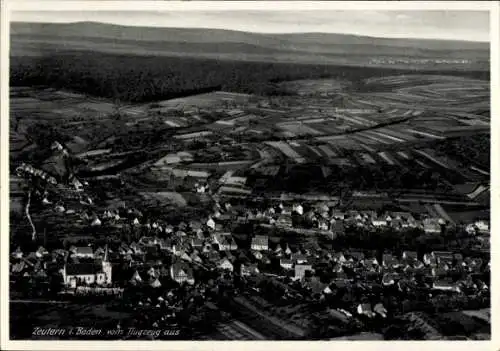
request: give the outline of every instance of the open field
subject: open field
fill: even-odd
[[[185,199],[183,198],[181,194],[173,192],[165,192],[147,193],[144,192],[139,194],[147,201],[155,200],[159,202],[160,204],[163,202],[171,203],[177,206],[181,207],[186,205],[187,203]]]
[[[11,148],[16,147],[18,160],[30,160],[34,158],[31,145],[42,146],[47,137],[43,130],[36,130],[34,126],[44,125],[53,127],[50,132],[79,157],[85,159],[86,167],[93,172],[102,172],[119,167],[126,169],[150,161],[175,165],[181,162],[184,166],[171,168],[175,176],[183,176],[181,169],[189,164],[194,165],[194,171],[226,166],[234,170],[256,162],[289,159],[296,163],[318,162],[332,165],[345,164],[347,160],[375,165],[400,166],[412,159],[423,166],[429,163],[441,168],[456,171],[465,160],[452,160],[444,153],[435,154],[428,146],[454,136],[459,127],[461,137],[476,134],[479,126],[464,122],[464,114],[434,112],[432,106],[422,110],[394,108],[383,105],[378,111],[333,106],[319,113],[318,117],[303,119],[299,122],[291,121],[286,114],[272,114],[253,117],[252,127],[247,126],[247,121],[233,118],[231,128],[210,131],[200,126],[176,131],[166,128],[164,133],[153,124],[139,128],[133,123],[137,117],[125,113],[117,120],[110,111],[114,111],[109,102],[102,101],[99,106],[106,106],[107,112],[98,117],[86,110],[90,103],[80,96],[60,94],[53,90],[14,89],[11,98],[12,104],[26,112],[21,115],[13,114],[17,129],[26,133],[11,132]],[[240,114],[263,103],[267,99],[223,92],[216,92],[182,99],[182,103],[172,99],[167,102],[174,111],[185,114],[192,110],[215,108],[222,115]],[[180,156],[171,156],[160,161],[166,149],[173,150],[186,147],[187,143],[210,142],[222,139],[232,140],[233,145],[225,146],[222,154],[219,146]],[[464,94],[484,85],[477,83],[464,86],[464,78],[437,76],[404,76],[405,83],[418,81],[425,85],[431,78],[434,82],[443,79],[450,86],[460,86],[460,92]],[[480,164],[473,164],[469,172],[463,174],[470,180],[488,177]],[[489,133],[489,124],[483,115],[474,114],[474,109],[466,113],[467,120],[483,121],[480,132]],[[61,117],[57,112],[60,106],[70,106],[79,112],[77,116],[65,116],[65,124],[60,124]],[[286,131],[287,142],[272,140],[273,134],[268,131],[273,126]],[[302,97],[302,113],[298,110],[292,114],[307,116],[310,109],[307,98]],[[137,105],[145,114],[154,113],[154,104]],[[367,82],[370,84],[394,84],[394,77]],[[259,143],[251,140],[257,137],[268,144],[265,148],[259,147]],[[40,101],[40,95],[46,99],[45,105],[33,105],[33,101]],[[257,136],[252,130],[258,130],[261,125],[268,130]],[[376,93],[362,93],[372,95],[373,101],[383,104]],[[322,106],[322,100],[313,98],[309,104]],[[150,151],[135,154],[133,148]],[[28,117],[36,110],[38,115],[36,119]],[[442,106],[448,106],[448,100],[442,100]],[[113,126],[111,130],[106,131],[106,125]],[[289,100],[285,97],[280,99],[285,103]],[[24,97],[17,96],[21,90]],[[49,96],[57,97],[50,101]]]

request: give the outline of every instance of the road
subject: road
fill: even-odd
[[[237,320],[232,320],[225,323],[220,324],[217,328],[219,332],[230,340],[266,340],[266,337],[243,323]]]
[[[26,299],[18,299],[14,300],[10,300],[9,303],[20,303],[27,304],[25,303],[44,304],[66,304],[70,303],[69,301],[65,301],[49,300],[44,300]]]

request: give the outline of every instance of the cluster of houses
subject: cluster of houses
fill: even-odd
[[[126,262],[132,273],[128,281],[130,285],[160,288],[166,277],[178,283],[192,286],[199,285],[197,271],[218,271],[224,274],[246,277],[272,276],[284,282],[281,278],[289,278],[290,284],[300,283],[314,296],[326,297],[341,286],[359,284],[368,287],[373,284],[405,293],[420,288],[437,293],[464,293],[488,291],[488,285],[476,277],[490,268],[490,263],[475,257],[465,257],[457,253],[438,251],[430,252],[420,256],[414,251],[405,251],[398,255],[384,253],[380,257],[360,251],[352,250],[340,251],[317,248],[308,249],[288,243],[286,238],[277,244],[266,235],[253,235],[247,242],[237,241],[225,224],[234,221],[258,220],[274,225],[292,227],[292,216],[308,218],[318,230],[338,232],[348,225],[378,228],[389,226],[393,228],[419,228],[428,233],[440,233],[446,222],[438,218],[426,218],[417,221],[410,213],[404,212],[385,213],[381,216],[371,211],[341,211],[323,204],[318,205],[307,210],[299,203],[289,206],[281,204],[264,210],[249,210],[239,211],[236,205],[216,203],[211,214],[203,220],[191,220],[174,226],[159,220],[145,220],[140,210],[106,210],[100,216],[83,214],[84,219],[92,226],[128,224],[141,229],[143,236],[129,243],[124,242],[111,247],[72,247],[67,250],[55,250],[50,253],[42,247],[35,252],[25,254],[19,249],[13,251],[11,259],[11,271],[13,275],[27,277],[33,276],[46,277],[49,265],[56,265],[67,289],[78,289],[92,287],[99,289],[117,289],[117,284],[113,269],[113,263]],[[387,310],[381,302],[373,304],[362,302],[352,312],[370,318],[387,317]],[[469,233],[489,234],[489,223],[482,221],[477,221],[466,226]],[[318,272],[330,271],[331,282],[320,281]],[[460,279],[456,280],[456,272],[461,272]],[[171,258],[165,263],[164,257]],[[424,280],[416,279],[422,275]]]
[[[113,282],[112,277],[112,264],[108,254],[109,251],[107,247],[105,249],[99,248],[94,252],[91,247],[78,247],[72,246],[68,250],[58,249],[50,252],[41,246],[35,252],[31,252],[25,255],[19,247],[11,255],[11,274],[31,278],[48,278],[47,272],[52,268],[56,268],[61,277],[64,284],[68,287],[74,288],[84,285],[94,285],[102,287],[111,287]]]
[[[342,231],[345,226],[352,226],[360,228],[391,228],[395,230],[418,229],[422,230],[428,234],[439,234],[451,223],[443,218],[430,216],[424,216],[420,219],[416,219],[410,212],[387,212],[380,214],[374,211],[360,211],[356,210],[342,211],[322,203],[317,204],[306,211],[300,203],[296,203],[292,205],[285,205],[281,202],[278,206],[272,207],[265,210],[248,209],[244,215],[237,218],[241,221],[256,220],[280,227],[289,228],[293,227],[292,215],[296,215],[306,219],[318,230],[336,232]],[[466,225],[466,231],[470,234],[489,234],[489,222],[484,220],[478,220]]]
[[[213,266],[228,271],[234,271],[234,261],[242,256],[236,253],[240,250],[232,234],[225,230],[222,219],[234,212],[230,203],[221,205],[217,202],[211,215],[203,222],[195,220],[175,226],[158,222],[140,223],[141,211],[129,209],[125,217],[121,217],[117,210],[106,210],[101,217],[83,214],[93,227],[107,221],[115,223],[130,219],[132,225],[149,229],[151,236],[141,238],[138,242],[122,243],[117,252],[133,265],[150,250],[159,248],[159,250],[179,258],[179,263],[170,269],[172,278],[180,283],[194,279],[185,263]],[[333,224],[341,222],[359,225],[369,224],[375,227],[394,225],[401,228],[421,228],[430,233],[437,233],[445,223],[440,219],[435,220],[430,218],[418,221],[408,212],[397,212],[387,213],[382,217],[371,211],[360,212],[356,211],[341,212],[322,204],[306,212],[300,203],[289,207],[280,204],[262,212],[247,210],[245,220],[264,218],[275,224],[284,216],[296,215],[309,217],[318,224],[319,229],[331,230]],[[389,255],[384,255],[380,264],[375,257],[364,258],[362,253],[353,252],[347,253],[332,252],[325,255],[326,262],[335,262],[333,270],[340,275],[345,267],[363,267],[368,272],[376,273],[382,270],[386,273],[383,282],[388,283],[396,280],[398,270],[402,272],[421,271],[436,278],[445,278],[447,272],[459,262],[460,266],[477,272],[483,264],[474,259],[461,259],[459,255],[449,254],[446,259],[442,254],[436,253],[425,255],[421,261],[417,259],[414,252],[407,252],[398,260]],[[307,271],[312,271],[311,255],[314,262],[318,261],[318,254],[305,251],[292,252],[288,244],[278,245],[271,250],[269,237],[265,235],[255,235],[251,240],[249,250],[251,259],[245,256],[244,262],[252,261],[252,264],[241,264],[239,273],[246,275],[256,272],[274,257],[278,259],[280,267],[285,271],[294,271],[293,279],[302,279]],[[104,274],[105,269],[97,270],[93,265],[66,265],[63,271],[64,281],[69,285],[76,285],[73,277],[82,276],[86,282],[110,283],[111,274]],[[89,253],[90,247],[84,247],[72,253],[71,257],[93,259],[99,252]],[[477,221],[466,227],[475,232],[485,233],[489,231],[489,224],[484,221]],[[440,281],[435,284],[435,289],[454,289]]]
[[[359,251],[339,252],[311,252],[307,250],[292,252],[288,246],[284,248],[278,244],[271,256],[278,257],[282,272],[277,275],[287,276],[294,280],[303,280],[308,270],[313,276],[316,269],[328,269],[334,272],[334,281],[346,281],[356,277],[361,281],[374,281],[378,278],[378,284],[388,287],[393,285],[399,290],[404,292],[417,287],[419,283],[414,277],[418,274],[426,278],[424,288],[439,291],[447,291],[460,293],[464,287],[480,290],[488,290],[488,286],[484,282],[472,280],[472,276],[489,270],[491,263],[485,262],[480,258],[464,257],[460,254],[451,252],[435,251],[424,254],[422,258],[418,258],[416,251],[404,251],[400,257],[385,252],[381,258],[367,255]],[[468,277],[457,281],[452,279],[453,272],[462,272],[461,276]],[[262,259],[264,253],[260,252],[254,256],[258,259]],[[325,286],[325,292],[332,290],[329,286]],[[257,241],[262,242],[264,238],[255,239],[251,242]]]

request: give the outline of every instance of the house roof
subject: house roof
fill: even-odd
[[[303,272],[308,270],[312,271],[312,266],[310,265],[304,265],[298,264],[300,265],[295,265],[295,271],[296,273],[301,272]]]
[[[392,212],[392,216],[396,218],[399,218],[397,217],[404,219],[413,218],[413,216],[408,212]]]
[[[132,280],[138,281],[142,281],[142,279],[138,271],[136,270],[133,275],[131,279]]]
[[[258,271],[258,266],[255,264],[242,264],[241,267],[242,270],[251,271]]]
[[[201,229],[202,227],[202,223],[198,221],[193,221],[195,220],[191,221],[190,222],[189,224],[190,226],[193,230]]]
[[[453,254],[452,252],[444,251],[436,251],[432,252],[433,256],[439,259],[453,260]]]
[[[232,265],[232,264],[229,259],[225,257],[226,258],[223,258],[218,261],[218,265],[221,265],[227,262],[228,263]]]
[[[202,240],[198,238],[194,238],[193,240],[192,238],[192,245],[195,246],[202,246],[203,244],[203,240]]]
[[[363,259],[362,261],[365,266],[375,265],[375,260],[374,258],[370,258],[368,259]]]
[[[100,266],[93,263],[74,263],[70,264],[66,264],[66,274],[69,275],[93,275],[101,271],[101,267]]]
[[[320,293],[328,286],[326,283],[322,283],[319,278],[315,277],[312,277],[311,281],[307,284],[312,289],[313,293]]]
[[[451,282],[444,280],[440,280],[433,283],[434,288],[435,287],[448,288],[452,288],[457,286],[457,285]]]
[[[24,269],[26,265],[24,261],[22,261],[17,263],[12,266],[12,272],[15,273],[19,273],[24,270]]]
[[[93,251],[91,247],[85,246],[87,247],[77,247],[75,248],[75,252],[78,254],[93,254]]]
[[[441,226],[438,220],[436,219],[424,219],[423,224],[424,228],[436,230],[441,230]]]
[[[447,275],[447,271],[444,269],[439,267],[437,268],[433,268],[433,271],[434,275],[440,276],[444,276]]]
[[[349,256],[355,259],[360,260],[364,259],[365,256],[364,253],[357,251],[351,251],[353,252],[349,252],[348,255]]]
[[[372,310],[371,305],[366,303],[365,303],[358,305],[360,306],[362,311],[371,312]]]
[[[237,244],[236,243],[233,237],[229,235],[227,235],[222,238],[222,242],[224,245],[228,245],[232,246]]]
[[[268,236],[258,235],[256,235],[256,236],[252,238],[252,244],[259,245],[268,245],[269,240]]]
[[[383,276],[382,281],[386,283],[390,282],[392,280],[396,280],[400,278],[398,274],[394,273],[385,273]]]
[[[162,284],[160,282],[157,278],[155,279],[150,282],[150,286],[156,288],[161,287]]]
[[[382,303],[379,303],[374,306],[374,311],[381,313],[383,313],[387,312],[387,311]]]
[[[291,256],[292,260],[307,260],[307,258],[304,254],[298,253],[293,253]]]
[[[408,258],[417,259],[417,252],[415,251],[404,251],[403,254],[405,256]]]
[[[192,277],[193,271],[192,273],[192,269],[189,265],[182,262],[176,262],[172,265],[172,269],[174,276],[175,276],[179,275],[181,271],[185,272],[189,277]]]

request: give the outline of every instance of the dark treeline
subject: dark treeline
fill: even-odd
[[[331,173],[325,178],[319,165],[296,165],[290,166],[288,171],[283,169],[274,177],[263,176],[258,173],[249,172],[245,175],[248,177],[247,184],[258,191],[282,191],[303,193],[313,190],[336,195],[344,189],[354,189],[362,191],[376,190],[390,192],[393,196],[397,196],[399,191],[394,189],[420,189],[430,192],[437,191],[441,193],[445,193],[450,190],[448,184],[442,179],[451,179],[458,184],[464,181],[459,173],[442,170],[429,170],[419,168],[418,164],[409,162],[402,163],[403,167],[383,164],[370,165],[342,166],[330,165]]]
[[[10,80],[12,86],[46,86],[69,89],[90,95],[133,102],[147,102],[204,92],[216,89],[264,95],[278,95],[287,93],[277,88],[275,82],[299,79],[330,78],[338,78],[355,82],[354,87],[359,87],[363,79],[370,77],[415,73],[424,74],[433,72],[384,68],[302,64],[231,61],[191,58],[126,55],[87,52],[79,52],[67,51],[40,57],[15,57],[11,59]],[[488,72],[461,71],[437,72],[433,74],[446,74],[488,79]]]

